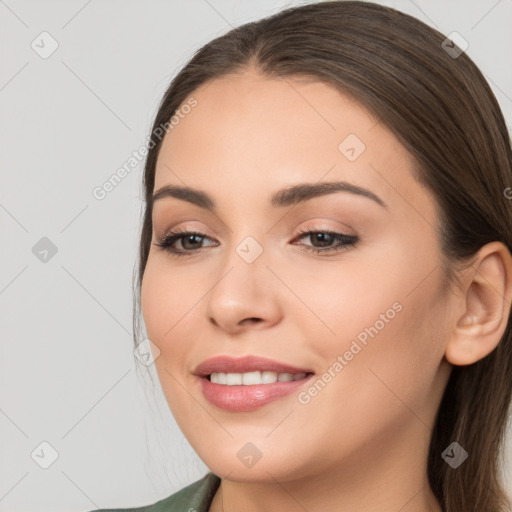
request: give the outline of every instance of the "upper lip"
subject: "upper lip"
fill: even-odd
[[[304,373],[313,373],[311,369],[295,367],[285,363],[265,358],[253,356],[247,356],[235,359],[227,356],[218,356],[206,360],[199,364],[195,369],[194,374],[204,378],[214,372],[225,373],[242,373],[254,371],[272,371],[278,373],[289,373],[293,374]]]

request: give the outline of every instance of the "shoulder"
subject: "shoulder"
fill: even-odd
[[[150,505],[135,508],[113,509],[102,509],[93,512],[207,512],[215,494],[220,484],[221,478],[210,472],[202,478],[178,491],[170,496]]]

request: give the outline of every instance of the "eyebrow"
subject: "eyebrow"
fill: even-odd
[[[373,200],[374,202],[387,209],[388,205],[378,196],[369,190],[365,188],[343,181],[335,181],[312,184],[310,183],[303,183],[291,186],[278,191],[273,194],[270,201],[270,205],[274,207],[285,207],[298,204],[313,198],[338,192],[346,192]],[[200,190],[184,186],[170,185],[165,185],[152,195],[152,201],[154,202],[163,198],[171,197],[186,201],[205,209],[214,211],[216,207],[215,201],[206,193]]]

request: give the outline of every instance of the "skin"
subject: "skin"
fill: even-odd
[[[161,352],[155,364],[168,405],[189,442],[211,471],[223,478],[210,511],[304,511],[347,510],[390,512],[442,511],[427,482],[426,461],[434,419],[453,364],[471,364],[491,352],[500,340],[507,323],[511,294],[511,257],[505,246],[496,242],[484,246],[461,276],[462,287],[446,287],[437,232],[439,216],[436,199],[412,177],[412,157],[393,135],[363,107],[326,83],[303,79],[268,79],[252,69],[213,81],[193,92],[198,104],[165,137],[157,163],[155,191],[166,184],[184,185],[206,191],[217,203],[215,213],[171,196],[155,202],[153,210],[153,239],[142,286],[142,311],[149,337]],[[227,412],[212,405],[203,397],[194,368],[205,359],[219,355],[235,357],[255,355],[313,369],[318,378],[350,347],[352,341],[397,302],[403,307],[308,404],[301,404],[293,393],[252,412]],[[272,193],[289,185],[342,180],[367,188],[386,202],[387,209],[367,198],[342,191],[317,197],[294,206],[273,208],[268,203]],[[315,247],[315,239],[307,234],[298,240],[298,230],[306,227],[317,232],[329,230],[358,236],[359,242],[338,252],[315,254],[300,250],[304,246]],[[205,235],[196,254],[176,257],[155,245],[170,229],[197,230]],[[355,161],[349,161],[337,147],[350,134],[355,134],[367,146]],[[250,265],[235,250],[250,235],[262,246],[263,253]],[[250,469],[240,462],[236,454],[248,441],[256,445],[263,457]],[[178,250],[193,252],[182,239],[173,244]]]

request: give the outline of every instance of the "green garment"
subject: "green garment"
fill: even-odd
[[[170,496],[150,505],[140,507],[124,509],[102,509],[93,512],[208,512],[212,501],[221,481],[219,477],[210,472],[201,479],[187,486]]]

